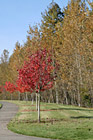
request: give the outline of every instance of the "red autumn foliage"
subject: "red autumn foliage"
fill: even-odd
[[[17,87],[16,85],[16,91],[19,91],[20,93],[29,92],[27,91],[31,92],[31,90],[30,86],[26,85],[23,85],[23,81],[19,78],[16,82]]]
[[[16,90],[16,86],[14,84],[10,82],[6,82],[4,88],[5,88],[7,92],[8,90],[11,94],[12,93]]]
[[[52,60],[50,52],[48,52],[45,48],[44,50],[40,50],[35,53],[29,57],[29,61],[25,61],[24,64],[24,66],[19,70],[17,71],[19,72],[17,84],[18,85],[18,89],[20,92],[23,88],[23,91],[30,91],[30,92],[34,91],[38,92],[43,91],[52,87],[53,85],[53,80],[54,78],[52,72],[54,68],[52,65]]]

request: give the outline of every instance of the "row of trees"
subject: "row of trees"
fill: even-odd
[[[28,61],[28,57],[32,56],[38,49],[41,49],[46,48],[47,51],[51,50],[52,60],[52,66],[55,67],[57,61],[59,69],[56,73],[54,69],[52,73],[52,74],[55,78],[54,79],[54,84],[53,88],[48,91],[44,91],[44,94],[41,95],[41,100],[45,102],[52,102],[68,104],[76,105],[81,106],[93,106],[93,71],[92,67],[93,59],[93,9],[93,3],[89,0],[70,0],[66,8],[64,8],[62,12],[61,9],[57,3],[53,2],[50,4],[48,8],[42,15],[41,25],[36,25],[33,27],[29,27],[28,35],[27,37],[27,41],[22,45],[21,46],[19,42],[16,43],[14,51],[12,55],[8,58],[9,53],[5,49],[1,57],[0,70],[0,85],[5,85],[6,80],[7,81],[11,81],[10,82],[15,84],[18,77],[18,73],[17,69],[21,69],[23,67],[24,61]],[[7,98],[8,98],[6,93],[4,91],[2,96],[0,97]],[[37,98],[32,93],[34,101]],[[32,98],[29,94],[28,99]],[[25,96],[21,95],[21,99]],[[15,93],[15,98],[17,98]]]

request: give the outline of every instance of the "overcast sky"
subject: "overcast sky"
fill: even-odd
[[[52,1],[53,0],[0,0],[0,56],[4,49],[6,49],[10,52],[10,56],[12,54],[15,47],[15,44],[18,40],[22,45],[26,40],[27,32],[29,29],[29,25],[33,26],[34,25],[37,23],[40,23],[41,19],[41,12],[44,12],[47,7]],[[67,5],[68,1],[69,0],[54,0],[62,9]]]

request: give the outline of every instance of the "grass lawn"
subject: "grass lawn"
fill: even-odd
[[[37,112],[35,108],[35,102],[32,106],[31,102],[19,101],[12,101],[10,102],[16,103],[19,107],[19,111],[15,117],[8,125],[8,129],[21,134],[33,136],[42,137],[54,139],[69,140],[93,140],[93,107],[92,109],[73,106],[68,105],[70,106],[59,104],[59,105],[51,103],[41,103],[41,121],[40,125],[37,121]]]

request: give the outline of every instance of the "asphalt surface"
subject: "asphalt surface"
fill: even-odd
[[[3,106],[0,110],[0,140],[51,140],[49,139],[36,137],[28,136],[23,135],[14,133],[7,129],[7,125],[11,119],[15,116],[18,110],[18,106],[14,104],[6,102],[1,102],[0,100],[0,103],[4,104],[3,105]]]

